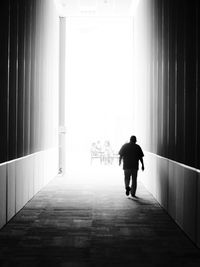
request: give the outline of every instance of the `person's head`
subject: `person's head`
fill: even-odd
[[[137,142],[136,136],[131,136],[130,138],[130,142],[135,143]]]

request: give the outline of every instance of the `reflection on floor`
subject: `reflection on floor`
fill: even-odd
[[[24,267],[49,266],[63,267],[96,266],[124,266],[128,265],[137,267],[150,266],[200,266],[200,252],[176,225],[139,182],[138,199],[132,199],[125,196],[123,185],[123,173],[118,169],[105,169],[103,170],[91,170],[86,179],[86,173],[82,175],[77,173],[69,177],[57,177],[46,187],[35,196],[0,232],[0,266]]]

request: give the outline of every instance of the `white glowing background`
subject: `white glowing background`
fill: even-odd
[[[109,140],[116,153],[122,144],[132,135],[133,126],[133,25],[131,17],[72,17],[66,19],[66,112],[66,168],[82,168],[90,165],[90,148],[92,142]]]

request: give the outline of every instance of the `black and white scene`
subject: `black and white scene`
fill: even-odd
[[[199,0],[2,0],[0,8],[0,211],[0,267],[122,267],[126,266],[143,267],[200,267],[200,56],[200,5]]]

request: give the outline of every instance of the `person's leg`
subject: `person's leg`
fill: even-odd
[[[126,193],[126,195],[129,195],[130,189],[130,185],[129,187],[130,183],[131,170],[124,170],[124,178]]]
[[[133,169],[131,173],[132,178],[131,193],[132,196],[135,196],[136,191],[137,187],[137,170],[135,169]]]

